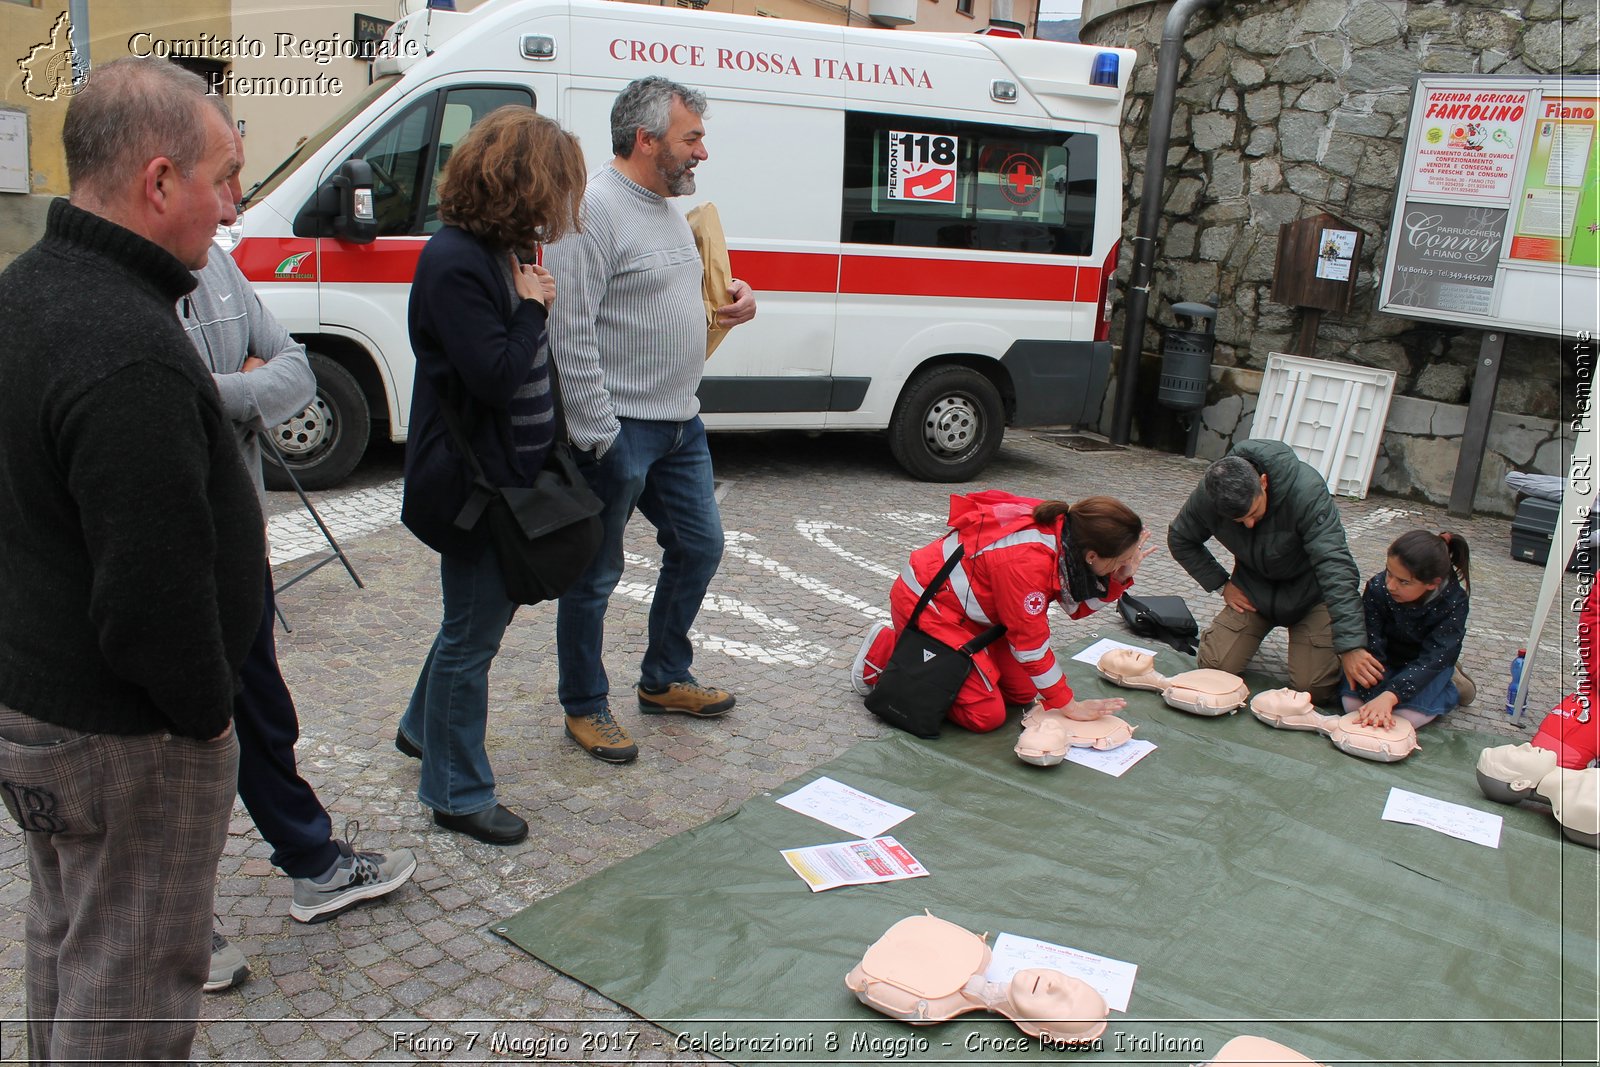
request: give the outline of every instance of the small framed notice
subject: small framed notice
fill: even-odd
[[[24,111],[0,108],[0,192],[26,193],[30,191],[28,168],[28,116]]]

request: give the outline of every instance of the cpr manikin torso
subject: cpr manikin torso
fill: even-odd
[[[1335,746],[1347,754],[1380,762],[1398,762],[1419,748],[1415,727],[1403,718],[1396,718],[1389,727],[1366,726],[1359,722],[1359,713],[1354,712],[1341,716],[1323,714],[1316,710],[1307,692],[1284,688],[1258,694],[1251,702],[1251,710],[1257,719],[1278,729],[1312,731],[1326,735]]]
[[[1102,655],[1097,665],[1098,673],[1118,686],[1161,692],[1165,702],[1171,706],[1194,714],[1211,717],[1235,713],[1248,699],[1248,688],[1238,675],[1207,668],[1186,671],[1169,678],[1155,671],[1153,656],[1129,649],[1114,649]]]
[[[1117,748],[1132,738],[1135,727],[1113,714],[1089,722],[1069,718],[1056,709],[1046,710],[1036,704],[1022,717],[1023,728],[1014,751],[1020,760],[1039,766],[1053,766],[1061,762],[1070,748],[1080,747],[1103,751]]]
[[[1553,813],[1568,838],[1592,848],[1600,846],[1600,767],[1575,771],[1559,768],[1544,777],[1536,788],[1536,792],[1551,804]]]
[[[898,921],[868,949],[861,962],[848,973],[844,982],[862,1003],[886,1015],[914,1025],[930,1024],[975,1011],[994,1011],[1011,1019],[1024,1033],[1062,1044],[1090,1041],[1105,1031],[1108,1009],[1101,995],[1085,982],[1050,969],[1019,970],[1008,983],[990,983],[984,977],[992,955],[984,939],[946,921],[926,914]]]

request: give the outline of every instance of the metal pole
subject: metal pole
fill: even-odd
[[[68,8],[70,29],[69,37],[73,53],[73,64],[72,77],[74,87],[80,86],[90,70],[91,63],[90,52],[90,33],[89,0],[69,0]]]
[[[1219,0],[1175,0],[1165,21],[1157,62],[1157,83],[1151,109],[1141,198],[1140,221],[1133,241],[1134,257],[1128,299],[1125,305],[1125,331],[1117,378],[1117,393],[1110,439],[1115,444],[1128,444],[1156,248],[1155,244],[1164,198],[1165,171],[1184,34],[1192,15],[1217,4]]]
[[[1483,335],[1447,512],[1454,516],[1470,516],[1481,470],[1497,387],[1506,335],[1501,331],[1489,331]]]

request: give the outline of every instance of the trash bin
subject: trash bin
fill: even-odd
[[[1180,320],[1187,320],[1190,328],[1172,327],[1164,330],[1161,372],[1157,396],[1158,402],[1177,411],[1190,414],[1185,456],[1193,459],[1196,453],[1201,422],[1200,410],[1204,407],[1215,343],[1214,326],[1217,310],[1211,304],[1183,302],[1173,305],[1173,312]]]
[[[1214,326],[1217,310],[1207,304],[1184,302],[1173,305],[1174,314],[1200,328],[1168,328],[1164,330],[1161,370],[1157,398],[1160,403],[1179,411],[1194,411],[1204,407],[1215,341]]]

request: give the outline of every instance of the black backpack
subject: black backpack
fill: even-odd
[[[1136,635],[1156,639],[1183,653],[1194,655],[1197,648],[1199,628],[1185,601],[1179,596],[1150,596],[1139,598],[1125,593],[1118,600],[1118,609],[1126,625]]]

